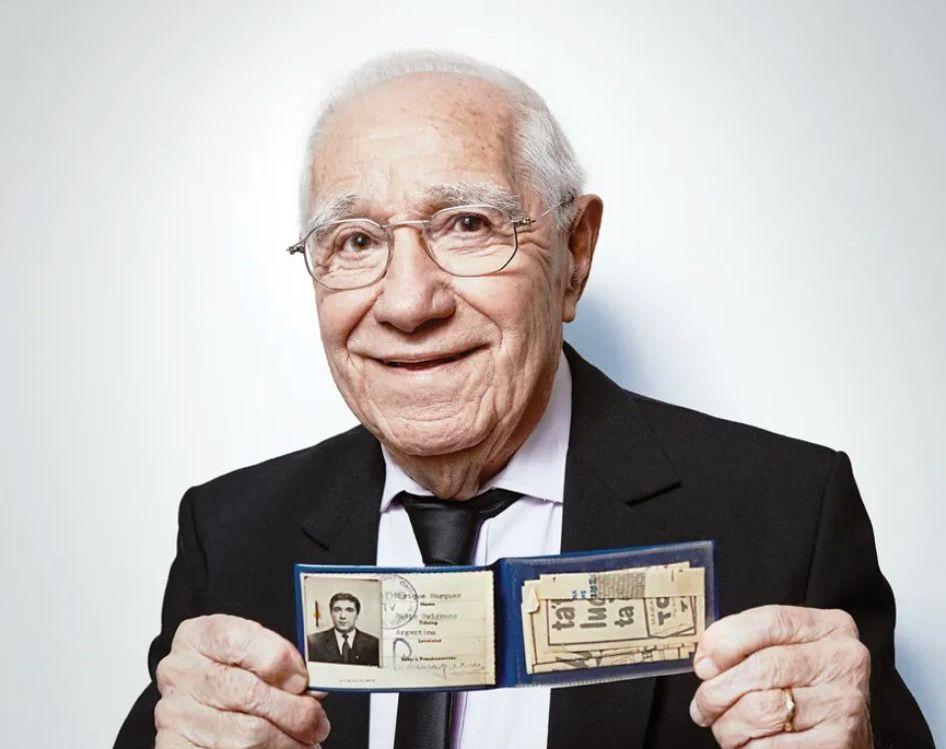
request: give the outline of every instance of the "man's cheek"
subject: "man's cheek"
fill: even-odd
[[[339,292],[324,292],[317,295],[317,314],[323,341],[334,347],[343,348],[361,321],[370,311],[374,293],[370,289]]]
[[[327,350],[334,351],[344,347],[351,330],[351,326],[347,324],[344,316],[339,314],[340,310],[334,310],[328,305],[323,305],[318,312],[319,327],[322,340]]]

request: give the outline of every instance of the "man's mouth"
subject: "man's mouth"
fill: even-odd
[[[478,349],[474,348],[452,354],[438,354],[397,357],[389,359],[380,359],[386,367],[415,371],[431,369],[463,359]]]

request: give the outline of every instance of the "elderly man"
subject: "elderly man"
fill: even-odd
[[[872,533],[846,454],[627,393],[562,342],[563,323],[572,320],[589,274],[602,214],[602,199],[584,192],[572,150],[538,94],[507,73],[465,58],[419,53],[389,56],[359,69],[321,115],[310,138],[302,188],[303,233],[292,251],[303,253],[314,284],[322,340],[334,381],[362,425],[310,448],[226,475],[187,492],[180,505],[178,552],[169,574],[161,631],[150,651],[151,682],[122,726],[116,747],[306,747],[318,742],[341,749],[644,747],[932,747],[924,719],[894,667],[894,598],[878,567]],[[714,538],[721,619],[708,629],[695,656],[695,673],[557,690],[539,688],[459,694],[305,694],[306,666],[291,642],[293,563],[421,565],[427,543],[408,507],[420,497],[446,511],[500,489],[518,498],[482,524],[471,560]]]

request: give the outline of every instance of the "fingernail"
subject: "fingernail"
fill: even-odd
[[[702,680],[710,679],[719,674],[719,670],[711,658],[707,657],[704,657],[695,663],[694,668],[696,675]]]
[[[706,723],[705,719],[699,710],[696,703],[695,698],[691,702],[689,708],[690,717],[696,724],[702,727],[706,727]]]

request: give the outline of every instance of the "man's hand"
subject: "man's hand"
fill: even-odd
[[[250,749],[307,749],[328,737],[329,721],[317,697],[304,694],[307,682],[305,665],[297,650],[284,638],[254,622],[234,616],[214,615],[184,621],[177,629],[170,653],[157,666],[157,685],[162,696],[155,709],[156,749],[185,749],[221,746]]]
[[[857,628],[851,616],[842,611],[783,606],[764,606],[723,618],[707,628],[694,657],[696,675],[703,680],[690,707],[691,716],[698,725],[711,728],[717,741],[722,748],[776,749],[802,747],[817,749],[867,749],[873,746],[868,711],[870,663],[869,650],[859,641]],[[790,688],[795,702],[794,732],[784,732],[789,705],[784,688]]]

